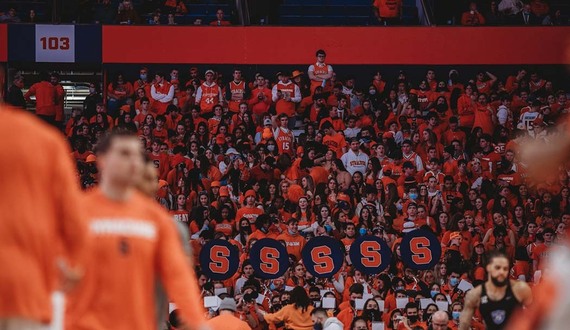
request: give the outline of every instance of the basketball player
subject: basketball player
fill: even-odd
[[[97,160],[101,176],[100,185],[86,194],[83,201],[93,245],[86,268],[84,279],[69,296],[65,325],[67,329],[156,329],[155,292],[156,281],[160,280],[172,301],[177,304],[182,320],[191,327],[200,327],[205,323],[197,282],[186,260],[174,225],[168,214],[155,202],[136,189],[144,168],[143,153],[139,139],[129,132],[115,132],[103,139],[98,147]]]
[[[0,273],[0,329],[47,329],[52,317],[51,293],[56,289],[56,260],[61,255],[67,255],[66,263],[61,259],[59,265],[66,280],[78,281],[81,277],[81,264],[84,258],[87,234],[86,224],[80,213],[81,207],[79,197],[81,193],[75,176],[76,170],[70,156],[71,152],[61,134],[35,117],[22,111],[0,105],[0,136],[2,155],[0,159],[0,263],[3,267]]]
[[[465,306],[461,314],[459,330],[469,330],[474,312],[478,308],[483,318],[487,329],[492,330],[504,329],[516,308],[523,306],[528,306],[532,301],[532,293],[530,288],[526,282],[509,280],[509,273],[510,267],[508,257],[502,252],[495,251],[490,254],[486,269],[488,276],[487,281],[481,285],[471,290],[466,294],[465,301]]]

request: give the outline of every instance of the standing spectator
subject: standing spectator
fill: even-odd
[[[237,310],[237,306],[235,300],[229,297],[222,300],[219,307],[219,315],[213,318],[207,322],[211,329],[239,330],[247,330],[251,329],[249,324],[236,317],[235,314]]]
[[[119,4],[118,13],[116,18],[116,22],[120,24],[140,24],[140,18],[131,0],[125,0]]]
[[[211,114],[214,106],[220,103],[223,99],[223,95],[222,88],[216,83],[214,78],[215,74],[213,70],[207,70],[205,74],[205,80],[197,89],[195,102],[200,105],[201,115],[207,115]]]
[[[222,9],[218,9],[216,13],[216,20],[212,21],[210,24],[210,26],[230,26],[231,24],[229,21],[225,20],[224,19],[224,13]]]
[[[249,90],[248,85],[242,78],[242,73],[241,69],[235,68],[233,74],[233,81],[229,82],[225,89],[226,93],[226,99],[228,102],[228,106],[229,110],[235,113],[239,112],[239,107],[240,103],[245,102],[249,97]]]
[[[89,84],[89,95],[87,95],[84,101],[83,106],[84,114],[85,118],[90,118],[96,114],[96,108],[98,104],[103,102],[101,95],[98,89],[98,83],[93,83],[93,82]]]
[[[533,0],[530,2],[531,12],[541,20],[548,14],[550,10],[550,6],[549,5],[546,1],[542,0]]]
[[[276,104],[276,112],[278,115],[283,113],[289,116],[289,118],[294,117],[295,113],[296,103],[300,102],[302,98],[299,86],[295,84],[289,79],[290,75],[288,72],[283,72],[278,83],[273,87],[272,92],[272,99]],[[295,122],[290,120],[289,127]]]
[[[332,66],[325,64],[326,52],[321,49],[316,52],[317,63],[309,66],[308,71],[308,75],[311,81],[310,90],[312,95],[314,93],[315,89],[320,86],[325,87],[328,79],[328,84],[330,85],[330,79],[333,74],[333,70]]]
[[[474,26],[485,25],[485,19],[482,14],[478,11],[476,2],[470,2],[469,7],[469,11],[463,13],[462,16],[461,20],[461,24],[465,26]]]
[[[16,17],[16,12],[15,8],[10,8],[7,13],[1,16],[0,17],[0,23],[19,23],[22,21],[21,20],[17,15]]]
[[[50,77],[51,82],[54,86],[56,91],[56,115],[55,120],[59,128],[62,125],[64,118],[65,91],[63,87],[60,83],[60,76],[58,72],[53,72]]]
[[[117,117],[120,107],[126,104],[128,98],[134,94],[134,90],[131,83],[126,81],[122,73],[118,73],[114,81],[109,84],[107,90],[107,106],[109,114],[114,117]]]
[[[38,23],[38,18],[36,13],[34,9],[30,9],[30,10],[26,19],[26,22],[29,23]]]
[[[385,25],[397,25],[401,23],[402,9],[403,4],[402,0],[375,0],[373,4],[374,13],[380,24]]]
[[[40,73],[40,82],[33,84],[24,96],[27,101],[30,101],[31,96],[36,95],[36,114],[42,119],[50,124],[55,125],[56,110],[55,106],[56,96],[55,86],[51,84],[49,75],[47,72]]]
[[[162,115],[166,113],[166,109],[172,102],[174,95],[174,88],[165,78],[164,73],[157,72],[155,75],[155,83],[151,87],[151,96],[154,101],[153,106],[156,111],[157,115]]]
[[[360,141],[356,138],[352,138],[350,141],[350,149],[346,153],[342,155],[341,159],[347,171],[352,175],[357,171],[363,174],[366,172],[367,167],[369,158],[368,155],[360,150]]]
[[[71,160],[71,152],[62,136],[29,114],[18,111],[12,111],[5,106],[0,108],[0,136],[2,155],[0,159],[0,197],[0,241],[2,245],[0,259],[1,265],[11,265],[2,269],[0,309],[0,323],[3,329],[45,329],[52,316],[52,307],[51,294],[56,285],[63,284],[63,290],[69,290],[81,279],[82,267],[86,259],[87,231],[82,213],[81,195],[76,178],[75,167]],[[42,82],[34,88],[39,90],[43,85],[52,87],[44,89],[53,91],[53,86],[46,80],[50,77],[43,73]],[[58,284],[57,278],[62,275],[65,282]],[[59,245],[58,251],[53,251],[54,243]],[[66,259],[57,260],[57,256],[65,256]],[[56,270],[56,261],[59,267],[60,275]],[[37,219],[41,214],[41,224]]]
[[[522,11],[514,17],[514,24],[517,25],[522,25],[526,26],[533,25],[539,25],[540,21],[538,17],[532,13],[530,4],[525,4]]]
[[[6,103],[10,104],[16,107],[25,108],[26,104],[22,90],[21,90],[24,86],[24,79],[22,75],[18,74],[14,77],[12,85],[8,89],[5,99]]]

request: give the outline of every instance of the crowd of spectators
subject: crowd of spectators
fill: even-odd
[[[570,24],[567,7],[555,6],[551,7],[548,0],[497,0],[459,1],[442,0],[438,2],[426,1],[426,4],[432,2],[433,10],[433,24],[439,25],[488,26],[514,25],[519,26],[527,25],[532,26],[540,25],[557,26]],[[71,2],[70,6],[63,6],[61,20],[65,22],[82,23],[119,24],[176,25],[182,24],[189,25],[210,25],[225,26],[235,24],[222,9],[218,9],[215,14],[216,18],[200,17],[194,18],[190,21],[177,19],[189,14],[188,6],[192,1],[174,0],[148,0],[140,2],[136,7],[132,0],[113,1],[109,0]],[[381,25],[401,25],[404,0],[375,0],[372,4],[372,13]],[[253,6],[251,14],[255,22],[268,15],[273,17],[263,24],[274,24],[278,23],[277,13],[278,1],[257,6]],[[32,23],[39,22],[35,9],[30,9],[23,18],[18,16],[15,8],[6,8],[6,13],[0,13],[0,22],[15,23],[25,22]],[[221,3],[234,5],[228,2],[221,1],[212,3]]]
[[[529,164],[520,158],[521,147],[534,141],[550,142],[568,128],[563,125],[570,111],[567,93],[541,73],[522,68],[506,78],[482,71],[474,77],[462,77],[456,69],[438,77],[430,68],[421,81],[411,81],[403,70],[392,80],[375,71],[369,81],[357,83],[354,77],[337,78],[332,66],[325,63],[326,53],[319,49],[315,62],[306,71],[278,72],[274,77],[257,74],[248,81],[237,67],[229,79],[210,69],[202,73],[192,66],[185,77],[177,67],[166,74],[142,67],[137,78],[118,73],[102,95],[96,82],[92,84],[83,108],[73,109],[71,118],[63,123],[59,74],[45,75],[22,96],[23,76],[17,76],[7,94],[8,102],[22,107],[35,94],[37,115],[60,128],[69,139],[84,190],[97,184],[98,176],[93,150],[102,136],[114,129],[130,130],[138,134],[149,159],[160,175],[156,200],[189,229],[200,284],[204,296],[234,297],[237,305],[225,304],[253,329],[272,328],[304,329],[308,326],[291,327],[291,313],[328,322],[325,329],[370,330],[373,322],[384,321],[387,329],[425,329],[441,321],[456,329],[463,304],[464,293],[456,287],[461,279],[476,285],[485,279],[486,252],[497,250],[507,253],[512,263],[511,278],[532,283],[544,269],[550,248],[565,238],[570,216],[569,163],[560,163],[538,183],[526,175]],[[330,279],[316,278],[306,271],[298,247],[288,241],[305,243],[314,237],[327,236],[338,239],[347,250],[355,239],[366,234],[382,238],[393,249],[392,264],[382,274],[368,275],[352,268],[348,252],[343,268]],[[405,266],[398,252],[402,234],[420,228],[436,233],[444,253],[436,267],[422,272]],[[266,237],[284,241],[292,267],[283,277],[264,281],[255,274],[247,258],[254,242]],[[200,271],[200,248],[213,239],[225,239],[240,249],[240,270],[227,281],[213,281]],[[314,310],[305,304],[321,306],[322,294],[336,299],[336,308]],[[439,305],[418,306],[420,298],[431,298],[436,302],[449,302],[449,308],[438,314]],[[353,301],[367,296],[385,301],[382,310],[373,298],[357,309]],[[482,329],[481,315],[476,315],[471,326]],[[395,305],[398,298],[410,299],[405,307]],[[306,290],[288,292],[298,285]],[[262,293],[268,300],[255,302]]]

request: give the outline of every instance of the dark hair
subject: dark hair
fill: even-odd
[[[366,318],[361,316],[357,316],[359,317],[355,317],[352,321],[350,327],[350,329],[353,329],[356,323],[356,322],[361,321],[365,321],[367,325],[367,329],[368,327],[368,322]]]
[[[306,312],[309,306],[312,306],[312,303],[307,294],[306,290],[300,286],[296,286],[291,292],[290,299],[291,304],[293,304],[297,309],[301,308],[302,312]]]
[[[509,258],[506,253],[503,252],[498,250],[494,250],[490,252],[487,259],[489,265],[490,264],[492,263],[494,259],[499,258],[504,258],[508,260],[510,264],[510,262]]]

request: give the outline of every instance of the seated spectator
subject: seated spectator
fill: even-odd
[[[514,17],[514,21],[513,21],[515,25],[537,25],[541,22],[539,18],[531,11],[531,7],[530,4],[525,4],[522,11]]]
[[[461,23],[461,25],[468,26],[474,26],[485,25],[485,19],[482,14],[478,11],[476,2],[471,2],[469,6],[469,11],[462,14]]]
[[[491,2],[487,12],[486,11],[485,17],[486,25],[496,26],[498,25],[502,25],[504,22],[504,17],[503,13],[498,10],[497,1],[498,0],[496,0],[491,1]]]
[[[116,7],[114,7],[110,0],[98,0],[95,6],[93,18],[96,24],[112,24],[115,22],[115,18],[117,11]]]
[[[15,8],[10,8],[7,13],[3,14],[5,15],[0,16],[0,22],[3,23],[20,23],[21,21],[21,19],[16,15],[16,11]]]
[[[532,13],[539,18],[543,19],[549,13],[550,9],[549,5],[546,1],[542,0],[532,0],[530,3]]]
[[[26,20],[27,23],[38,23],[38,18],[36,13],[34,9],[31,9],[28,14],[28,16]]]
[[[131,0],[125,0],[119,4],[118,14],[116,18],[116,22],[120,24],[140,24],[140,18]]]
[[[222,9],[218,9],[216,13],[216,20],[210,22],[210,26],[229,26],[231,25],[230,21],[224,20],[224,13]]]
[[[188,10],[182,0],[166,0],[164,5],[167,10],[172,13],[176,15],[184,15],[188,13]]]
[[[400,0],[374,0],[373,7],[374,13],[381,25],[396,25],[400,23],[402,14],[402,10],[403,2]]]
[[[569,19],[568,15],[563,14],[561,10],[559,9],[553,9],[550,14],[546,16],[542,22],[542,25],[560,26],[564,26],[569,24]]]

